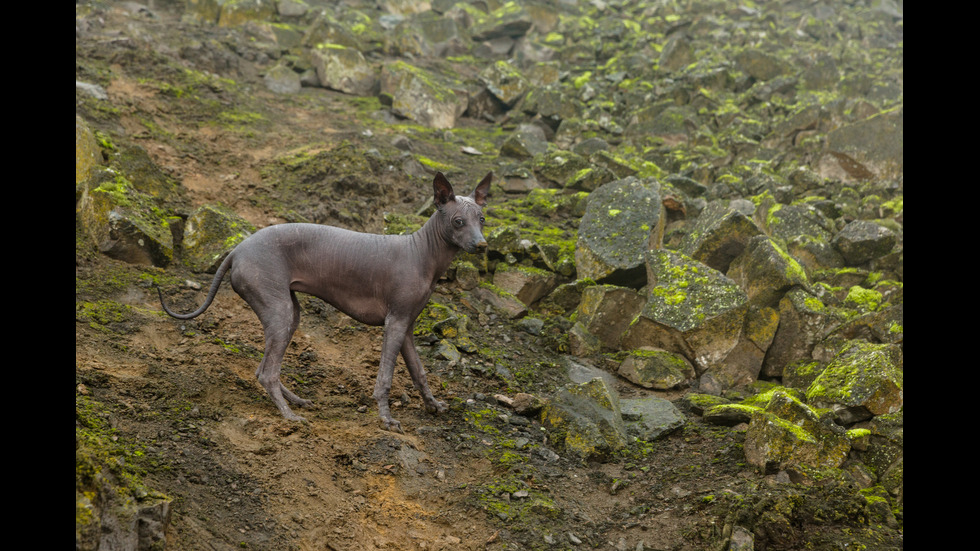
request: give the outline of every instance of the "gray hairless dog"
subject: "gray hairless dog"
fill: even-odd
[[[375,235],[315,224],[281,224],[262,229],[238,245],[226,258],[217,270],[204,304],[194,312],[179,315],[166,307],[161,290],[160,299],[164,310],[172,317],[186,320],[198,316],[210,306],[226,272],[230,272],[232,287],[254,310],[264,328],[265,348],[256,376],[286,419],[305,420],[290,409],[287,402],[306,407],[312,403],[297,396],[281,384],[280,371],[286,348],[299,324],[300,308],[295,292],[303,292],[320,298],[362,323],[384,327],[383,345],[374,394],[385,429],[401,432],[400,423],[391,417],[388,401],[396,359],[401,354],[429,413],[444,412],[447,406],[433,397],[413,341],[413,329],[416,319],[426,305],[436,283],[460,249],[470,252],[485,250],[487,245],[482,232],[484,220],[482,209],[486,204],[492,173],[486,175],[469,197],[457,197],[444,174],[438,173],[433,180],[435,213],[421,229],[410,235]]]

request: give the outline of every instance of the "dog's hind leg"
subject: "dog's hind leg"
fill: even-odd
[[[409,327],[402,344],[401,353],[416,388],[421,395],[425,405],[426,410],[431,413],[441,413],[446,411],[447,407],[446,403],[436,400],[433,395],[428,384],[426,374],[414,343],[412,327]]]
[[[283,293],[259,297],[251,296],[247,299],[263,325],[265,340],[264,356],[256,372],[256,376],[284,417],[291,420],[306,421],[303,417],[295,414],[290,408],[286,401],[299,405],[308,405],[312,402],[298,397],[284,386],[281,381],[281,372],[282,362],[289,343],[299,324],[300,307],[295,294],[287,290]]]

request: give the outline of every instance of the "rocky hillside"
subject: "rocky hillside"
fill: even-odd
[[[100,549],[818,549],[903,547],[903,7],[901,2],[562,0],[474,1],[148,0],[76,3],[76,549]],[[284,421],[253,375],[263,352],[262,327],[226,282],[208,312],[190,322],[171,319],[160,310],[156,287],[181,312],[200,305],[219,261],[258,228],[288,222],[314,222],[374,233],[412,233],[431,213],[433,175],[442,171],[465,194],[490,170],[495,175],[486,216],[487,253],[458,256],[416,324],[415,339],[436,395],[451,405],[444,415],[427,414],[402,366],[396,375],[391,409],[406,433],[383,432],[371,397],[381,345],[381,329],[359,325],[316,297],[300,296],[304,319],[286,355],[283,380],[315,405],[302,411],[307,423]]]

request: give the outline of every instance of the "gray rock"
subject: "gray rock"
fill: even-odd
[[[670,401],[656,396],[636,399],[620,399],[621,411],[629,433],[643,440],[651,441],[666,435],[684,426],[686,418]]]
[[[620,348],[623,335],[640,312],[646,302],[646,298],[639,292],[629,288],[610,285],[594,285],[584,289],[575,315],[576,325],[582,330],[596,337],[604,348],[615,350]]]
[[[548,145],[546,137],[543,130],[538,126],[530,124],[523,124],[507,137],[501,146],[500,151],[500,156],[522,159],[530,158],[545,153],[548,149]]]
[[[267,72],[264,77],[264,81],[266,88],[275,93],[280,94],[294,94],[299,92],[302,87],[300,76],[290,68],[283,65],[276,65]]]
[[[897,241],[897,235],[889,229],[876,223],[865,220],[856,220],[847,224],[832,240],[832,244],[843,256],[848,265],[854,266],[861,265],[871,260],[882,257],[891,252]]]
[[[533,21],[527,11],[517,3],[507,3],[492,11],[483,19],[474,23],[469,30],[474,41],[490,41],[501,38],[512,39],[523,36],[533,26]]]
[[[854,123],[842,126],[827,133],[827,154],[820,159],[818,170],[822,176],[840,179],[844,181],[865,181],[873,179],[902,179],[904,174],[904,110],[885,112]]]
[[[106,91],[102,86],[95,84],[78,81],[76,81],[76,90],[80,91],[99,100],[108,100],[108,95]]]
[[[767,81],[789,72],[789,68],[786,63],[774,55],[760,50],[756,48],[747,48],[738,54],[735,59],[737,67],[757,80]]]
[[[540,269],[521,266],[512,267],[501,263],[494,274],[493,282],[496,287],[516,296],[525,305],[531,306],[554,289],[557,285],[556,275],[552,272]]]
[[[506,106],[511,107],[526,94],[530,86],[526,78],[509,62],[501,60],[486,67],[479,75],[479,79],[491,94]]]
[[[400,20],[390,33],[385,35],[384,50],[390,56],[421,57],[443,57],[463,54],[470,48],[471,43],[462,26],[453,18],[441,16],[432,11]]]
[[[722,272],[727,272],[732,261],[742,253],[751,238],[762,233],[751,217],[718,201],[713,201],[703,209],[681,243],[680,250],[692,258]]]

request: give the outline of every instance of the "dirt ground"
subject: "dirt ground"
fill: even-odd
[[[189,311],[202,302],[205,293],[180,283],[190,279],[207,289],[209,278],[174,265],[163,269],[125,264],[99,255],[86,240],[76,236],[76,302],[107,301],[124,306],[125,315],[99,324],[76,316],[76,393],[108,405],[117,435],[146,448],[146,485],[173,498],[167,549],[422,549],[703,549],[723,535],[725,508],[718,504],[764,482],[743,463],[741,432],[702,425],[694,415],[685,429],[608,462],[584,464],[552,453],[537,422],[514,425],[512,412],[491,397],[495,394],[513,395],[516,390],[494,374],[494,358],[469,353],[458,366],[435,358],[430,341],[420,337],[419,347],[437,397],[452,404],[448,414],[426,414],[401,364],[393,386],[394,414],[406,428],[404,435],[381,431],[371,396],[380,351],[381,329],[361,326],[312,298],[304,297],[305,316],[285,360],[284,379],[299,395],[314,400],[314,408],[299,411],[309,423],[285,422],[253,376],[264,344],[260,325],[248,307],[226,284],[206,314],[185,323],[162,316],[155,291],[144,275],[171,281],[167,294],[177,310]],[[221,31],[183,24],[161,11],[152,19],[129,3],[76,14],[76,80],[100,83],[108,93],[107,110],[76,93],[76,113],[117,142],[142,147],[157,166],[184,188],[187,211],[206,203],[223,202],[258,227],[285,221],[278,210],[254,199],[273,193],[263,171],[273,159],[302,147],[331,148],[346,139],[365,151],[376,146],[387,153],[394,130],[365,133],[347,96],[310,87],[293,97],[274,96],[261,85],[259,69],[244,62],[224,63],[231,54],[204,33]],[[433,299],[451,303],[473,318],[471,337],[479,349],[490,348],[514,365],[542,367],[541,378],[525,390],[545,394],[561,381],[560,357],[535,337],[493,314],[452,283],[445,283]],[[457,166],[468,190],[489,168],[482,159],[417,140],[418,151]],[[409,213],[423,205],[426,194],[395,169],[382,209]],[[187,96],[162,86],[181,79],[180,67],[214,75],[220,65],[235,85],[213,78]],[[262,115],[244,130],[241,125],[209,124],[215,108],[233,108]],[[361,230],[380,231],[380,219],[365,213]],[[247,44],[236,59],[248,56]],[[624,396],[638,392],[623,386]]]
[[[160,468],[147,473],[147,485],[175,499],[168,541],[170,549],[475,549],[566,548],[576,539],[598,548],[693,549],[720,532],[709,498],[755,482],[755,475],[741,467],[740,433],[692,425],[634,456],[611,462],[588,464],[526,450],[510,449],[505,440],[524,433],[540,445],[544,439],[533,427],[516,427],[494,417],[475,425],[467,412],[507,413],[507,407],[473,398],[504,390],[494,380],[465,376],[428,361],[436,393],[453,404],[450,412],[436,417],[424,412],[402,365],[395,380],[393,412],[406,428],[405,435],[382,431],[370,399],[381,340],[379,329],[361,327],[337,314],[326,317],[307,314],[286,358],[285,378],[300,395],[314,399],[316,407],[302,411],[309,424],[284,421],[253,376],[263,339],[259,325],[245,303],[229,289],[222,289],[213,307],[195,324],[166,320],[149,312],[158,309],[152,289],[131,287],[121,291],[119,300],[149,313],[139,316],[138,325],[108,333],[76,322],[76,380],[84,393],[115,406],[111,420],[121,436],[142,443]],[[493,503],[522,499],[521,489],[544,493],[553,503],[515,516],[498,515]],[[78,267],[79,277],[97,277],[107,261]],[[492,330],[474,336],[477,341],[496,338]],[[501,450],[510,450],[516,457],[505,462]],[[492,490],[507,483],[518,490]],[[114,265],[116,272],[134,268]]]

